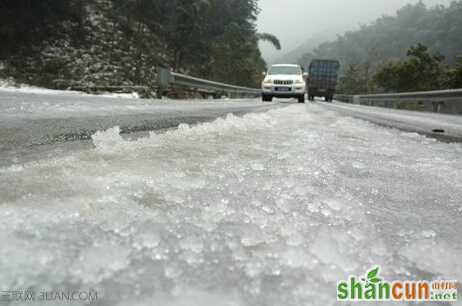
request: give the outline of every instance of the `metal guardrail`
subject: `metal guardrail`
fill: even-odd
[[[355,104],[353,100],[354,95],[338,95],[338,94],[334,96],[334,98],[335,100],[340,101],[346,103]],[[359,104],[358,102],[357,104]]]
[[[387,94],[359,95],[336,95],[335,99],[342,102],[363,105],[400,109],[427,111],[442,113],[462,115],[462,89],[453,89],[451,90],[445,90],[421,92],[395,93]]]
[[[86,86],[72,86],[67,89],[74,90],[90,93],[117,92],[115,93],[128,93],[137,92],[141,97],[150,98],[155,96],[157,90],[157,97],[159,98],[178,91],[178,87],[189,92],[198,93],[205,97],[210,97],[219,98],[223,96],[227,96],[231,98],[248,97],[255,97],[261,95],[261,89],[251,88],[227,84],[219,82],[211,81],[174,72],[169,69],[163,68],[157,68],[157,79],[151,87],[145,86]]]
[[[238,86],[206,80],[170,71],[169,69],[161,68],[157,68],[158,76],[157,80],[158,86],[158,95],[163,96],[170,92],[173,87],[184,87],[189,90],[217,97],[224,95],[231,97],[245,97],[250,96],[254,97],[261,94],[261,90],[259,89]]]

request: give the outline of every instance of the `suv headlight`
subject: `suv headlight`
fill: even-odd
[[[295,82],[295,84],[304,84],[304,81],[299,79],[298,78]]]
[[[272,84],[272,80],[270,79],[265,79],[263,82],[263,84],[268,84],[266,85],[271,84]]]

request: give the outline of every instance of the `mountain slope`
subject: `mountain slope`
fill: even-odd
[[[71,86],[143,85],[153,86],[156,66],[168,67],[197,76],[240,85],[256,86],[265,65],[258,48],[258,39],[255,23],[259,9],[256,0],[223,1],[219,0],[129,0],[60,0],[20,1],[6,0],[0,4],[0,40],[2,44],[0,51],[0,78],[14,77],[18,82],[53,88],[67,88]]]
[[[350,31],[338,37],[335,41],[322,43],[312,50],[302,55],[298,62],[305,63],[311,61],[311,59],[321,57],[339,59],[343,67],[353,64],[367,65],[373,69],[387,62],[394,61],[404,58],[408,49],[412,46],[421,43],[429,47],[431,52],[438,52],[445,56],[447,64],[454,65],[462,52],[462,1],[458,0],[451,3],[448,7],[438,6],[428,8],[422,2],[407,5],[400,9],[395,16],[384,16],[369,25],[363,25],[358,31]]]

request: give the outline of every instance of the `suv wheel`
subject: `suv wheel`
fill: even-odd
[[[305,95],[302,95],[298,96],[298,102],[301,103],[305,103]]]
[[[265,102],[271,102],[272,100],[272,96],[264,95],[262,95],[262,101]]]

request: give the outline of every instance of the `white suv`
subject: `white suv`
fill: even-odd
[[[262,99],[266,102],[272,101],[273,97],[286,98],[297,98],[300,104],[305,102],[306,84],[302,68],[298,65],[291,65],[285,64],[283,65],[273,65],[265,75],[265,78],[262,83]]]

